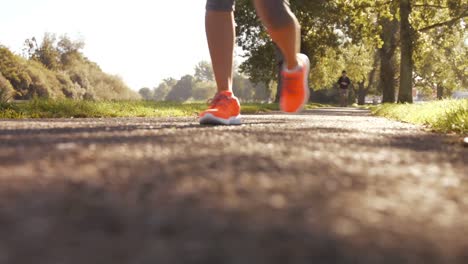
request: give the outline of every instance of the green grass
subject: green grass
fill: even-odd
[[[453,132],[461,134],[468,134],[468,99],[460,100],[450,100],[445,100],[430,102],[419,104],[386,104],[379,106],[371,107],[372,112],[376,115],[410,123],[426,125],[427,126],[435,131],[446,133]]]
[[[196,116],[207,107],[206,103],[186,103],[164,102],[140,101],[87,101],[65,100],[54,100],[37,99],[19,103],[0,103],[0,118],[9,119],[40,118],[89,118],[112,117],[179,117]],[[242,114],[249,114],[262,113],[279,110],[278,104],[270,104],[248,103],[242,105]],[[307,106],[308,109],[316,108],[322,106],[317,104],[312,104]]]

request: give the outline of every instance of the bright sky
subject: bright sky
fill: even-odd
[[[193,74],[194,65],[201,60],[209,60],[209,55],[204,32],[204,16],[205,0],[0,0],[0,43],[8,47],[20,55],[25,39],[35,36],[40,40],[45,32],[68,35],[73,39],[82,38],[86,44],[84,52],[87,57],[99,64],[104,71],[121,76],[127,84],[136,90],[145,86],[154,88],[163,78],[172,77],[178,78],[185,74]]]

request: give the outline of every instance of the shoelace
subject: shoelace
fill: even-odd
[[[214,108],[218,106],[225,106],[230,98],[229,96],[222,94],[217,94],[216,96],[211,99],[210,98],[207,102],[209,106],[210,104],[210,108]]]

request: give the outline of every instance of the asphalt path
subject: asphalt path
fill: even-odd
[[[428,132],[421,127],[371,116],[368,111],[355,109],[323,108],[296,115],[272,114],[245,116],[241,126],[219,127],[198,125],[196,118],[164,118],[0,120],[0,264],[108,263],[162,264],[185,263],[271,264],[280,263],[468,263],[468,150],[448,136]]]

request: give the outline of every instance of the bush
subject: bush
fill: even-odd
[[[9,82],[12,86],[17,92],[15,98],[20,99],[23,94],[27,94],[29,87],[32,82],[32,80],[26,70],[27,68],[27,63],[19,57],[15,55],[10,51],[6,47],[0,46],[0,72]]]
[[[14,94],[14,90],[12,86],[8,80],[0,73],[0,104],[6,103],[11,100]]]
[[[29,60],[14,54],[4,46],[0,46],[0,72],[4,78],[2,87],[6,87],[9,82],[9,89],[16,90],[13,94],[15,99],[31,99],[35,97],[57,99],[67,98],[76,99],[107,100],[118,100],[139,99],[138,94],[129,89],[123,81],[117,76],[110,75],[103,72],[97,64],[90,61],[79,51],[84,45],[82,42],[74,42],[65,37],[61,37],[57,44],[55,36],[46,33],[42,46],[29,49]],[[4,95],[7,88],[1,88]]]

